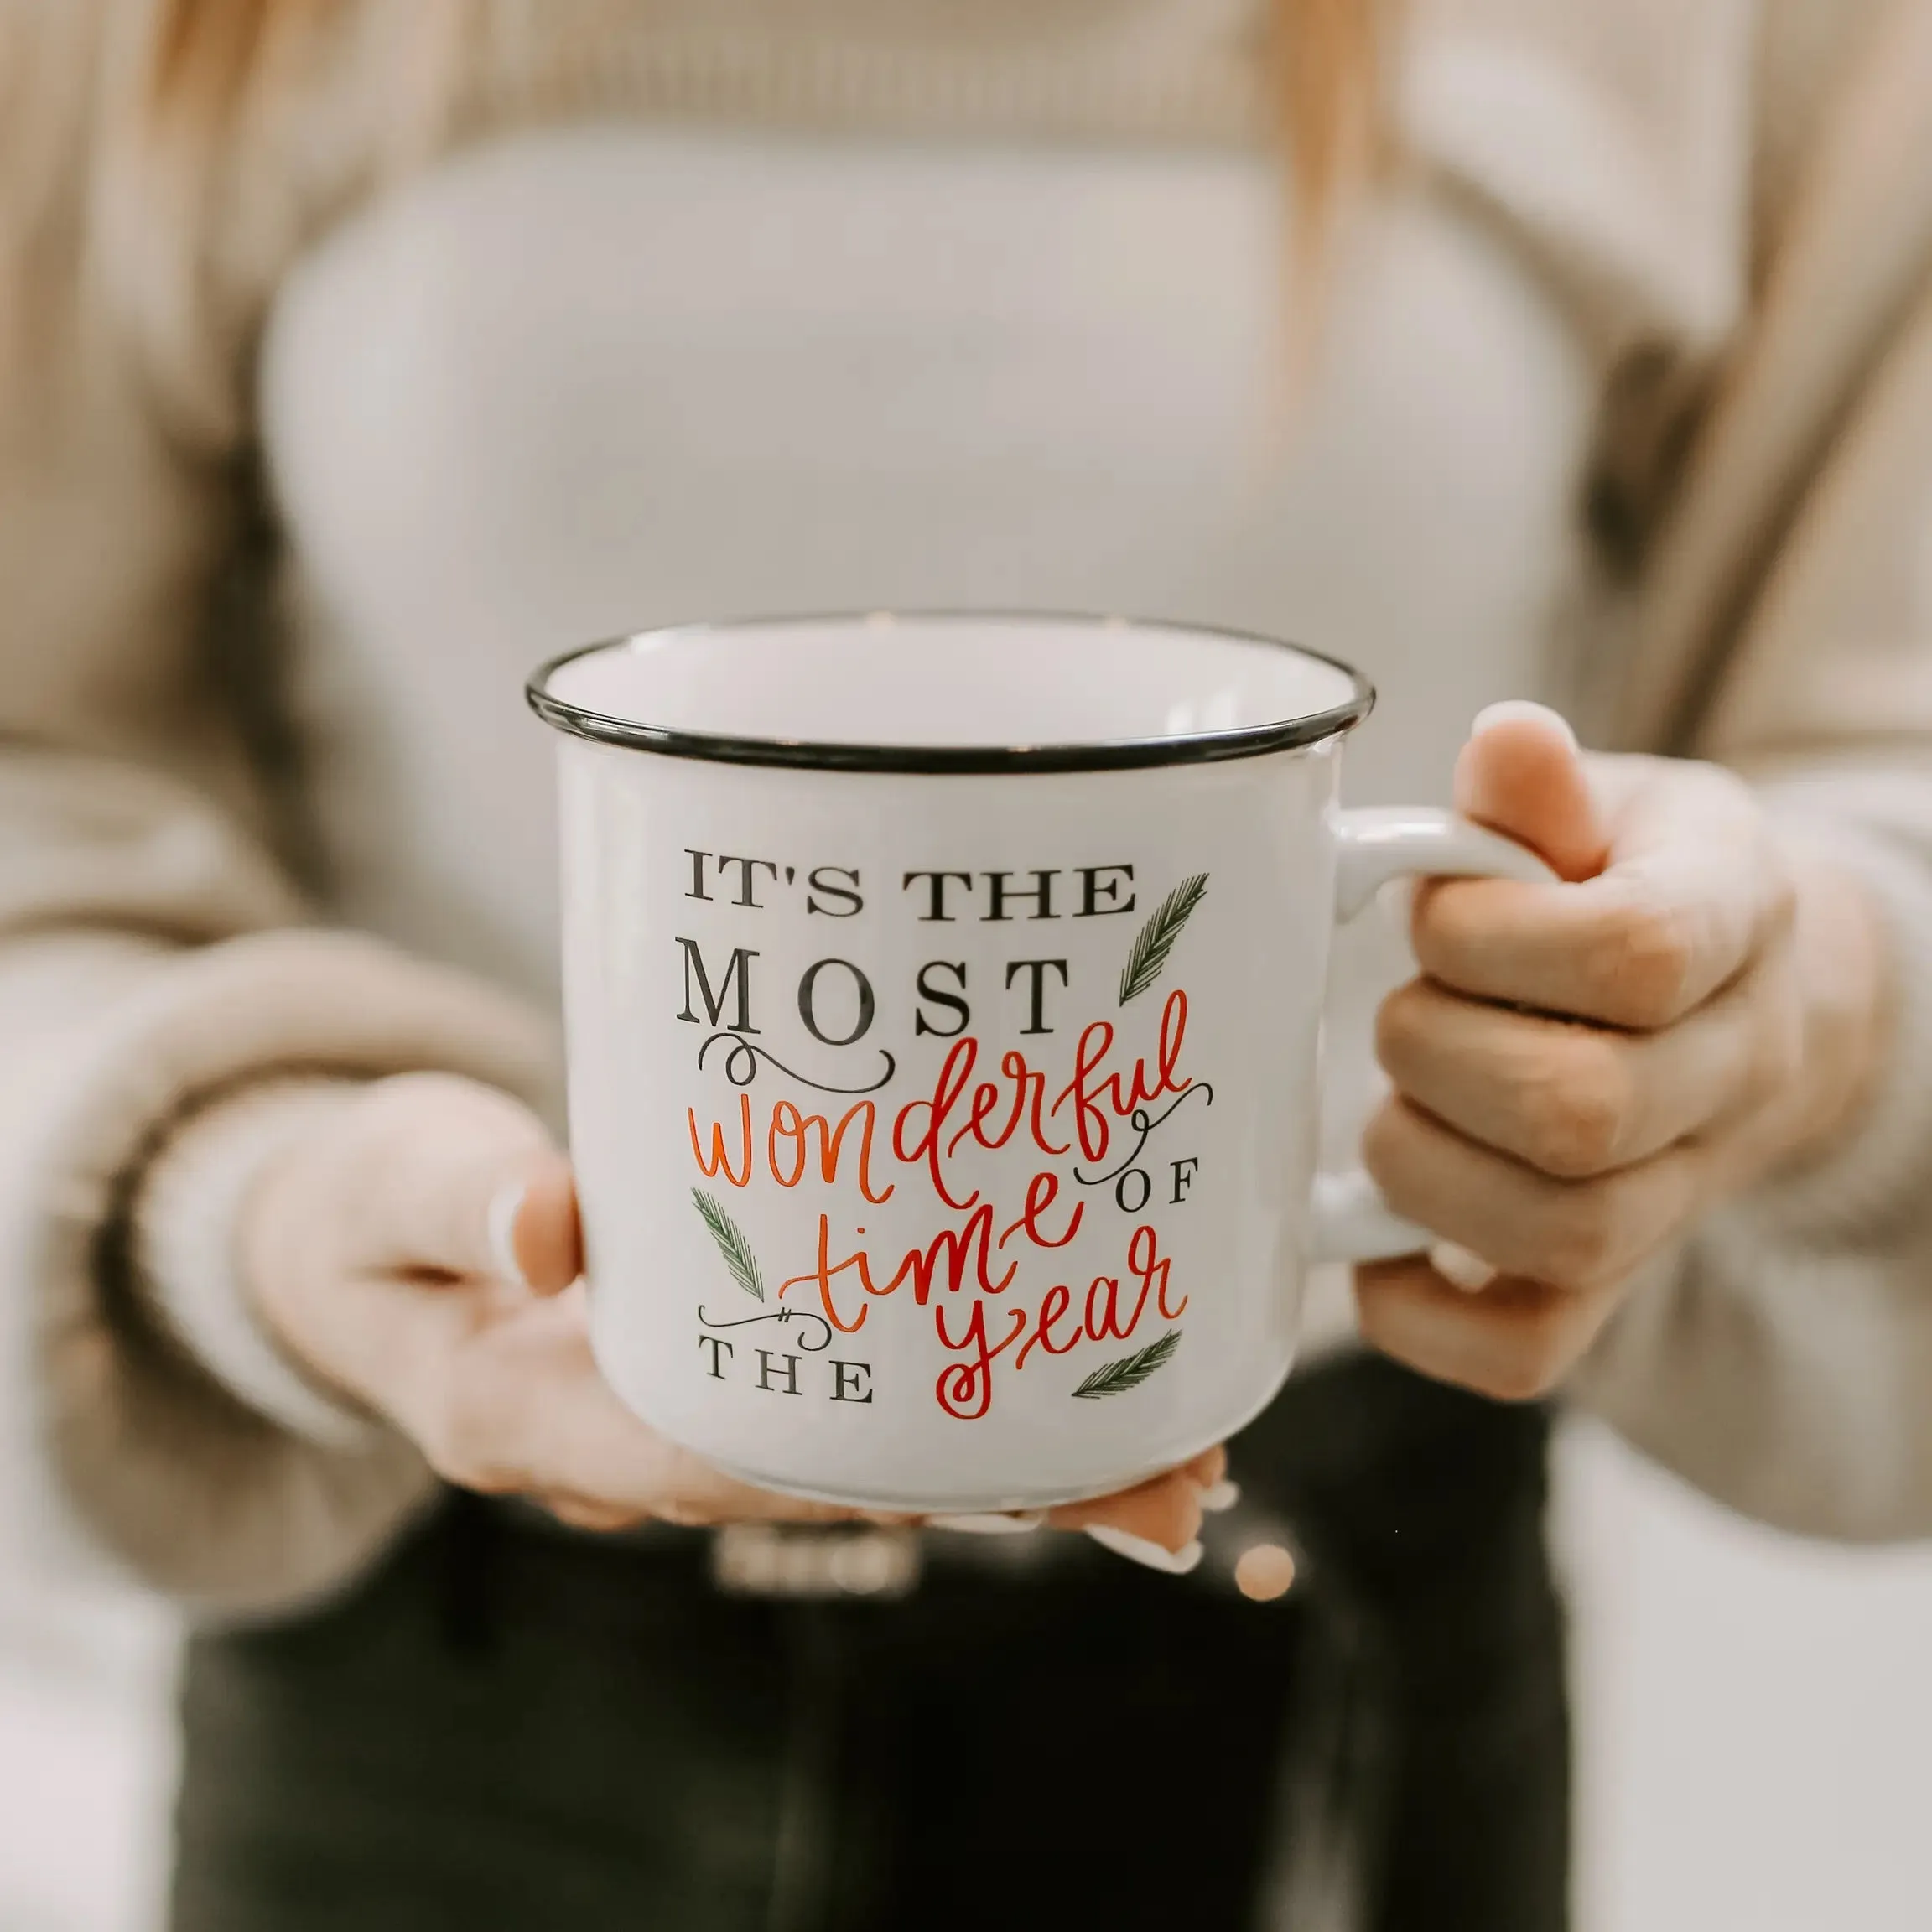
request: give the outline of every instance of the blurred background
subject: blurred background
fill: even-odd
[[[1801,1545],[1731,1518],[1654,1470],[1598,1427],[1572,1423],[1560,1446],[1559,1539],[1574,1580],[1579,1741],[1578,1932],[1921,1932],[1932,1919],[1932,1550],[1864,1552]],[[173,1760],[168,1707],[172,1641],[166,1618],[140,1604],[53,1595],[17,1577],[0,1583],[0,1932],[155,1932]]]
[[[1932,1915],[1932,1547],[1873,1551],[1798,1542],[1727,1514],[1586,1421],[1567,1423],[1559,1445],[1556,1540],[1571,1587],[1577,1775],[1577,1932],[1926,1932]],[[1408,569],[1343,571],[1357,631],[1429,635],[1402,614],[1431,600],[1443,558],[1488,569],[1479,528],[1511,527],[1538,548],[1526,502],[1569,525],[1568,469],[1592,400],[1572,378],[1574,347],[1510,281],[1490,291],[1495,242],[1482,235],[1454,253],[1418,227],[1390,270],[1379,325],[1340,331],[1353,361],[1336,363],[1332,463],[1309,466],[1311,513],[1290,528],[1309,557],[1348,556],[1332,534],[1366,504],[1384,522],[1409,509],[1431,548],[1410,547]],[[0,1932],[159,1932],[175,1755],[171,1702],[177,1633],[169,1613],[143,1599],[61,1589],[0,1568]],[[531,593],[601,604],[636,514],[631,496],[585,486],[568,502],[554,573]],[[595,355],[577,366],[585,340],[631,360],[633,314],[584,303],[587,334],[564,336],[577,414],[566,428],[615,475],[657,475],[606,422]],[[451,634],[492,635],[518,666],[529,661],[530,616],[487,570],[464,579]],[[1493,382],[1442,382],[1436,362],[1396,353],[1420,312],[1468,319]],[[1441,768],[1437,699],[1415,681],[1406,702],[1386,708],[1379,755],[1388,772]],[[1271,319],[1260,299],[1208,304],[1197,360],[1207,398],[1242,354],[1243,318]],[[500,247],[501,337],[521,352],[531,313],[513,299],[524,287],[564,287],[548,257]],[[790,214],[760,174],[744,203],[770,224],[744,252],[778,280],[790,276]],[[1230,236],[1276,234],[1275,202],[1265,193],[1232,207],[1223,232],[1175,214],[1173,241],[1212,252]],[[1438,461],[1351,462],[1370,427],[1434,428]],[[741,546],[741,477],[722,462],[709,479],[719,555]],[[1067,443],[1098,475],[1131,446],[1093,433],[1071,397]],[[1467,450],[1502,451],[1498,499],[1459,487]],[[334,367],[345,388],[315,392],[315,413],[340,415],[378,359]],[[513,893],[515,868],[465,823],[455,844],[482,855],[492,889]],[[1160,403],[1190,439],[1213,415],[1192,389]],[[372,378],[363,406],[384,449],[395,431],[390,393]],[[595,636],[611,626],[545,605],[542,634]],[[1185,266],[1163,266],[1146,299],[1182,306],[1192,279]],[[548,841],[506,787],[504,817],[532,853]],[[889,509],[894,472],[867,475],[863,444],[852,471]],[[1742,8],[1681,9],[1685,36]],[[1524,590],[1498,566],[1495,599],[1541,597],[1541,576]],[[1488,622],[1488,578],[1461,624],[1473,636]],[[1319,570],[1307,629],[1323,638],[1352,628],[1321,621]],[[835,387],[806,400],[834,423],[846,392]],[[1833,8],[1802,9],[1806,34],[1828,37]],[[1536,127],[1552,136],[1571,119],[1561,95]],[[814,447],[810,408],[790,422],[797,448]],[[1285,546],[1269,558],[1286,580],[1304,558]],[[735,345],[709,379],[739,382]],[[1137,366],[1128,355],[1105,382],[1129,387]],[[611,523],[577,514],[584,503],[608,501]],[[373,491],[361,506],[380,525],[388,499]],[[1043,306],[1041,340],[1064,325]],[[1806,39],[1791,71],[1818,58]],[[665,552],[683,558],[675,521]],[[689,341],[706,347],[702,310]],[[489,343],[474,311],[465,329]],[[779,465],[775,493],[796,487]]]

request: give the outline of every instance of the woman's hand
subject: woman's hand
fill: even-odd
[[[572,1171],[532,1115],[500,1092],[447,1076],[408,1075],[372,1083],[271,1165],[247,1201],[238,1239],[246,1282],[271,1331],[314,1375],[403,1431],[445,1480],[476,1491],[527,1496],[579,1527],[612,1530],[653,1518],[687,1525],[743,1520],[839,1521],[860,1513],[770,1494],[727,1478],[636,1419],[608,1388],[592,1360],[581,1282],[582,1249]],[[1062,1526],[1100,1530],[1104,1541],[1166,1567],[1182,1566],[1197,1533],[1203,1497],[1223,1476],[1220,1451],[1118,1497],[1054,1514]]]
[[[1566,885],[1441,881],[1418,891],[1412,930],[1423,976],[1392,995],[1379,1016],[1378,1054],[1396,1090],[1369,1127],[1364,1159],[1393,1206],[1451,1244],[1431,1256],[1359,1270],[1357,1300],[1367,1339],[1424,1374],[1505,1400],[1538,1398],[1558,1384],[1596,1337],[1638,1270],[1716,1203],[1821,1150],[1852,1114],[1882,1047],[1883,956],[1872,912],[1855,883],[1784,848],[1744,783],[1721,768],[1682,761],[1579,755],[1563,721],[1537,706],[1509,705],[1484,714],[1457,767],[1458,808],[1543,854]]]

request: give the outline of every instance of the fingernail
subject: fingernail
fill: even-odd
[[[489,1249],[504,1280],[526,1287],[529,1285],[516,1253],[513,1238],[515,1223],[528,1190],[527,1182],[517,1182],[504,1186],[491,1200],[488,1209],[486,1224]]]
[[[1037,1530],[1046,1519],[1043,1510],[1007,1514],[985,1513],[932,1516],[926,1520],[927,1528],[976,1535],[1005,1535],[1023,1534]]]
[[[1559,735],[1572,750],[1577,749],[1577,740],[1573,728],[1561,714],[1548,706],[1527,699],[1509,699],[1488,705],[1479,711],[1471,724],[1470,735],[1474,736],[1497,724],[1518,721],[1535,723]]]
[[[1496,1280],[1498,1271],[1472,1252],[1455,1244],[1444,1241],[1435,1244],[1428,1252],[1430,1265],[1454,1287],[1467,1294],[1481,1293]]]
[[[1239,1503],[1241,1493],[1240,1486],[1233,1480],[1225,1478],[1202,1489],[1199,1500],[1202,1509],[1209,1514],[1222,1514],[1232,1509]]]
[[[1090,1539],[1118,1556],[1158,1571],[1176,1576],[1189,1574],[1202,1559],[1202,1545],[1196,1540],[1178,1551],[1171,1551],[1155,1542],[1132,1535],[1108,1524],[1089,1526],[1085,1532]]]

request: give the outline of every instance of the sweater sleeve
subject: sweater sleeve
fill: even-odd
[[[188,428],[168,376],[91,257],[101,0],[33,8],[0,0],[0,1534],[35,1559],[105,1559],[194,1607],[248,1612],[330,1587],[375,1549],[422,1494],[426,1478],[413,1452],[381,1430],[294,1426],[293,1413],[235,1363],[205,1358],[218,1283],[158,1301],[142,1287],[129,1211],[156,1151],[178,1230],[210,1230],[231,1192],[241,1155],[188,1160],[216,1102],[290,1074],[362,1078],[423,1067],[467,1073],[547,1107],[555,1055],[546,1016],[458,974],[408,958],[372,939],[319,930],[276,857],[244,732],[218,693],[203,647],[205,620],[233,533],[233,450]],[[185,1232],[172,1243],[174,1265],[197,1252]]]
[[[1715,1496],[1765,1520],[1803,1531],[1869,1541],[1932,1534],[1932,299],[1904,321],[1798,503],[1698,748],[1746,773],[1776,825],[1863,886],[1888,943],[1891,994],[1887,1046],[1860,1114],[1836,1146],[1805,1171],[1783,1175],[1711,1217],[1681,1250],[1654,1265],[1577,1375],[1574,1391],[1644,1449]]]

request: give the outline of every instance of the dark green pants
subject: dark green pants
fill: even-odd
[[[1306,1582],[1288,1605],[1249,1606],[1213,1576],[1183,1581],[1135,1571],[1076,1539],[1036,1574],[939,1562],[904,1602],[782,1602],[721,1597],[708,1582],[701,1536],[644,1545],[553,1535],[455,1498],[351,1595],[299,1623],[195,1643],[187,1668],[174,1932],[859,1932],[1157,1927],[1213,1932],[1286,1920],[1296,1871],[1348,1843],[1364,1925],[1402,1932],[1558,1932],[1563,1919],[1567,1788],[1559,1623],[1540,1548],[1542,1419],[1471,1403],[1359,1363],[1299,1382],[1237,1452],[1243,1483],[1292,1524],[1308,1555]]]

